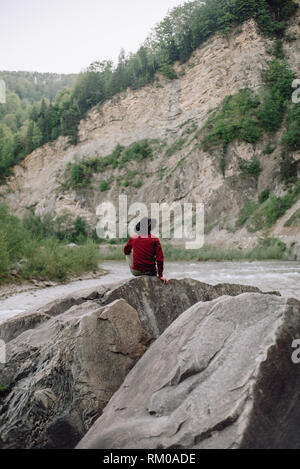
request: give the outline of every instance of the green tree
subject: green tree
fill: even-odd
[[[80,239],[85,239],[87,236],[87,228],[86,223],[81,217],[77,217],[74,223],[74,226],[72,234],[71,241],[74,242],[78,241]]]
[[[5,234],[0,231],[0,280],[2,277],[2,279],[7,275],[9,268],[10,263],[9,256],[8,247]]]

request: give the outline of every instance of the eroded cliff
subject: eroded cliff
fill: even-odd
[[[201,144],[202,130],[208,119],[225,98],[247,88],[256,92],[262,85],[262,72],[268,65],[273,41],[262,36],[254,21],[250,20],[226,37],[216,35],[195,52],[185,65],[175,64],[178,79],[171,81],[160,75],[155,83],[138,90],[128,90],[102,105],[91,110],[80,124],[78,146],[69,146],[66,138],[60,137],[56,142],[45,145],[27,156],[22,165],[16,166],[7,186],[1,188],[1,195],[16,213],[21,215],[30,207],[36,214],[69,212],[75,216],[82,216],[92,227],[96,225],[95,208],[106,199],[116,203],[120,193],[127,193],[129,203],[136,202],[204,202],[207,231],[206,241],[215,244],[236,244],[241,247],[248,247],[254,244],[259,233],[251,233],[245,229],[232,229],[240,209],[248,202],[257,199],[258,194],[266,188],[279,196],[283,192],[279,162],[282,149],[280,143],[284,128],[272,135],[271,141],[275,151],[271,154],[264,154],[264,150],[270,142],[270,137],[266,134],[256,143],[247,143],[236,139],[227,149],[225,177],[220,168],[220,149],[204,150]],[[125,147],[146,139],[153,149],[153,158],[140,161],[130,161],[123,167],[109,167],[103,172],[94,174],[87,188],[71,188],[64,185],[64,174],[67,164],[92,158],[105,157],[119,144]],[[299,14],[289,22],[288,37],[294,36],[294,41],[282,41],[285,56],[296,77],[300,76],[299,45]],[[299,200],[285,215],[286,219],[271,227],[270,233],[288,243],[300,242],[299,225],[285,226],[285,222],[291,219],[299,208]],[[239,164],[240,160],[249,161],[254,157],[259,158],[262,170],[258,178],[243,178],[240,174]],[[107,190],[100,192],[99,183],[103,178],[109,182]],[[294,162],[300,161],[300,152],[291,152]]]

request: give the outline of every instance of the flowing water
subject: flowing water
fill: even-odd
[[[294,297],[300,300],[300,262],[285,262],[270,261],[266,262],[166,262],[165,275],[170,278],[192,278],[209,284],[226,283],[236,283],[256,286],[264,291],[279,290],[284,297]],[[74,293],[81,289],[92,288],[100,284],[104,285],[132,278],[126,262],[114,261],[106,261],[100,265],[110,273],[97,279],[78,281],[63,285],[35,290],[14,295],[0,301],[0,323],[18,314],[46,303],[65,295]]]

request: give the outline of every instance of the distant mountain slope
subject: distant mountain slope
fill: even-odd
[[[71,88],[77,78],[77,74],[38,73],[40,72],[14,71],[0,71],[0,78],[5,81],[8,92],[16,94],[21,100],[26,99],[31,103],[40,101],[44,98],[50,101],[54,100],[58,92],[63,88]]]

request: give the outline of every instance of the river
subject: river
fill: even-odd
[[[209,284],[226,283],[235,283],[258,286],[262,291],[279,290],[284,297],[294,297],[300,300],[300,262],[286,262],[269,261],[265,262],[166,262],[165,275],[169,278],[174,278],[178,279],[190,277]],[[0,301],[0,323],[27,310],[31,309],[51,301],[59,297],[74,293],[81,289],[92,288],[100,284],[104,285],[131,278],[126,262],[114,261],[105,261],[100,267],[110,272],[106,275],[95,279],[72,282],[68,284],[40,289],[14,295]]]

